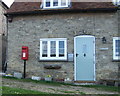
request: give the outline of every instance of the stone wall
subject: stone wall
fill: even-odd
[[[3,35],[2,38],[2,71],[5,72],[6,68],[5,69],[6,65],[7,52],[6,49],[7,51],[7,36]]]
[[[7,30],[7,26],[6,17],[4,14],[6,13],[7,8],[3,5],[1,1],[0,2],[0,34],[3,34],[3,32],[6,36],[7,32],[6,34]]]
[[[0,46],[0,71],[2,71],[2,46]],[[0,45],[2,45],[2,35],[0,33]]]
[[[120,7],[119,5],[119,10],[117,11],[118,15],[118,35],[120,38]],[[120,62],[118,65],[118,78],[120,78]]]
[[[6,57],[6,51],[7,37],[6,39],[7,35],[7,19],[5,15],[4,14],[6,13],[6,9],[7,9],[5,5],[0,1],[0,72],[2,68],[2,64],[3,66],[6,58],[5,55]]]
[[[1,35],[2,31],[2,14],[1,16],[2,12],[1,14],[2,10],[1,1],[0,3],[0,69],[3,69],[2,68],[2,33]],[[0,70],[0,71],[1,71],[2,70]]]
[[[2,11],[3,13],[2,9],[3,11],[2,7],[2,3],[0,1],[0,35],[2,32],[2,18],[3,17],[2,14],[3,16]]]
[[[65,78],[69,78],[73,80],[74,76],[74,62],[45,62],[39,61],[40,43],[40,38],[67,38],[68,52],[69,53],[74,53],[74,37],[80,35],[87,34],[95,36],[96,40],[96,79],[98,80],[102,78],[116,78],[118,73],[118,63],[116,62],[112,62],[112,54],[113,44],[112,39],[114,36],[118,36],[118,30],[117,17],[117,13],[109,13],[105,12],[107,13],[77,13],[51,14],[43,15],[45,14],[40,15],[18,16],[14,17],[12,23],[8,24],[8,53],[8,73],[19,72],[23,72],[23,60],[21,60],[21,47],[24,46],[28,46],[29,48],[29,59],[27,62],[27,77],[31,77],[33,75],[44,77],[46,75],[51,75],[55,78],[59,78],[63,79]],[[44,64],[56,64],[61,65],[62,69],[54,69],[48,70],[50,69],[44,69]],[[107,40],[106,44],[102,44],[102,37],[105,37]],[[101,50],[101,48],[108,48],[108,50]],[[84,30],[85,32],[82,31]]]
[[[117,10],[118,16],[118,34],[120,37],[120,7],[118,11]]]

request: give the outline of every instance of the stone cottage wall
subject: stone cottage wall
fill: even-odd
[[[23,60],[21,60],[21,47],[24,46],[28,46],[29,48],[29,59],[27,62],[27,77],[31,77],[32,75],[44,77],[47,75],[52,75],[52,77],[61,79],[70,78],[72,81],[74,78],[74,62],[54,62],[50,61],[46,62],[43,62],[39,60],[40,46],[40,39],[43,38],[67,38],[68,52],[68,54],[74,53],[74,37],[77,36],[85,34],[91,35],[95,36],[96,40],[96,79],[98,80],[104,78],[117,78],[118,66],[117,62],[112,62],[112,57],[113,51],[112,53],[113,45],[112,39],[114,36],[118,36],[118,28],[117,19],[117,14],[113,12],[109,13],[105,12],[107,13],[78,13],[50,14],[46,14],[46,15],[42,14],[36,15],[22,16],[18,16],[14,17],[12,23],[8,23],[8,60],[8,73],[19,72],[23,72]],[[45,69],[44,66],[46,64],[56,64],[60,66],[62,67],[59,69]],[[107,40],[106,44],[102,44],[102,37],[105,37]],[[102,48],[107,48],[107,50],[102,50]]]
[[[2,71],[2,46],[0,46],[0,53],[1,51],[0,58],[0,71]],[[2,35],[0,33],[0,45],[2,45]]]
[[[118,35],[120,38],[120,7],[119,5],[119,10],[117,11],[118,15]],[[120,62],[118,65],[118,78],[120,78]]]
[[[7,19],[5,15],[3,14],[5,14],[7,9],[5,5],[4,7],[4,4],[2,4],[1,0],[0,1],[0,71],[2,71],[4,63],[5,63],[6,55],[6,45],[7,41],[6,40],[8,39],[5,39],[7,35],[7,23],[6,19]],[[4,38],[4,39],[3,40],[3,38]]]

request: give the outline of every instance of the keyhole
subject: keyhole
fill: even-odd
[[[84,54],[84,58],[86,56],[85,52]]]

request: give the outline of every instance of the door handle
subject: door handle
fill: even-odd
[[[79,54],[76,53],[76,58]]]

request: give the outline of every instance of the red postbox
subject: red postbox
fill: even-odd
[[[28,47],[26,46],[22,46],[22,54],[21,59],[24,60],[28,60],[28,54],[29,56],[28,51]]]

